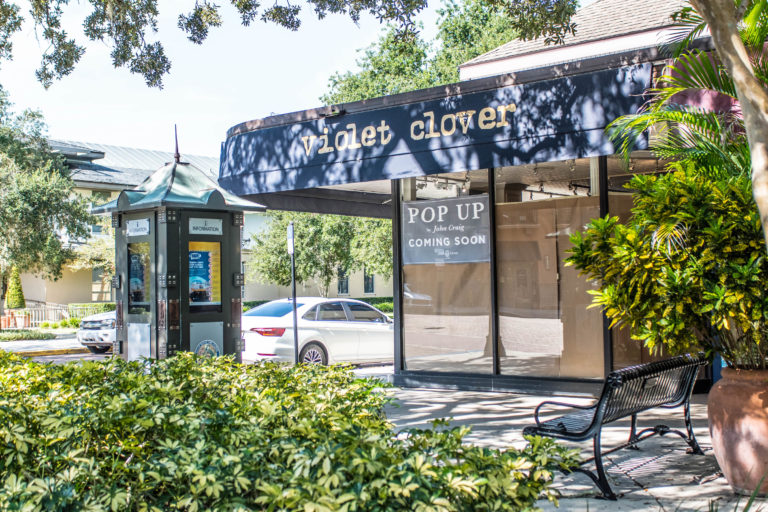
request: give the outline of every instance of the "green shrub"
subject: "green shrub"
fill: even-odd
[[[63,319],[59,322],[58,326],[64,328],[69,326],[69,320],[65,318],[66,319]]]
[[[58,329],[59,327],[59,323],[55,322],[54,322],[50,324],[50,328],[53,329]]]
[[[246,301],[242,302],[243,312],[245,312],[255,307],[265,303],[270,302],[267,300],[257,300],[253,301]]]
[[[116,309],[116,303],[112,302],[96,302],[92,303],[72,303],[68,304],[68,310],[70,318],[78,318],[90,315],[95,314],[113,311]],[[82,313],[85,309],[86,313]]]
[[[0,341],[37,340],[54,339],[55,335],[51,333],[44,333],[37,330],[20,329],[14,330],[0,331]],[[0,439],[2,439],[1,435]]]
[[[68,325],[71,327],[75,328],[79,328],[81,321],[81,319],[77,318],[70,318],[68,321]]]
[[[40,327],[43,328],[50,328],[50,322],[46,321],[42,322],[41,321]]]
[[[377,390],[381,382],[357,379],[345,368],[300,365],[294,368],[270,363],[251,366],[238,365],[227,358],[200,358],[185,352],[161,361],[126,362],[119,358],[62,365],[38,364],[8,353],[0,353],[0,437],[2,441],[0,501],[1,510],[256,510],[435,510],[456,511],[529,509],[542,494],[555,498],[549,487],[557,467],[573,464],[572,454],[548,439],[534,438],[523,451],[473,447],[461,443],[467,428],[448,428],[441,422],[436,430],[413,430],[397,436],[381,411],[388,398]]]
[[[6,293],[6,302],[5,307],[9,309],[18,309],[26,307],[25,299],[23,293],[20,274],[17,268],[13,266],[10,276]]]

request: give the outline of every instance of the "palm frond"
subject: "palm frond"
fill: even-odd
[[[712,91],[736,99],[737,97],[733,81],[723,66],[719,64],[711,54],[696,50],[680,56],[673,65],[669,66],[668,71],[658,80],[658,86],[650,91],[653,95],[652,104],[657,105],[669,102],[673,96],[682,92],[697,91]]]
[[[670,219],[658,225],[651,235],[651,242],[653,249],[658,251],[665,250],[665,255],[669,256],[675,252],[686,248],[688,239],[688,227],[685,223],[675,219]]]
[[[741,32],[741,36],[744,43],[748,48],[762,50],[764,44],[768,35],[768,0],[757,0],[744,18]]]
[[[691,46],[694,40],[701,36],[707,28],[706,24],[703,19],[692,7],[688,6],[677,12],[672,15],[674,23],[670,36],[666,42],[661,45],[660,50],[662,55],[666,55],[672,58],[677,58],[686,52]]]

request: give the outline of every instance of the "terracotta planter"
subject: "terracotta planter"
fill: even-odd
[[[709,393],[708,406],[709,429],[716,459],[728,482],[737,493],[749,495],[756,489],[764,475],[768,474],[768,370],[736,370],[724,368],[722,372],[722,379],[715,384]],[[760,495],[768,495],[768,476],[765,477],[759,490]]]

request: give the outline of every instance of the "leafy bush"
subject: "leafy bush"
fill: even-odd
[[[25,299],[23,293],[19,270],[13,266],[10,276],[6,293],[6,307],[9,309],[20,309],[26,307]]]
[[[59,327],[59,323],[55,322],[54,322],[50,324],[50,328],[53,329],[58,329]]]
[[[50,322],[46,321],[42,322],[41,321],[40,327],[43,328],[50,328],[51,325]]]
[[[118,358],[64,365],[41,365],[8,353],[0,353],[0,482],[0,509],[7,510],[263,510],[446,510],[521,510],[530,508],[542,493],[554,498],[550,485],[555,468],[573,464],[572,454],[547,439],[535,438],[523,451],[481,448],[461,444],[467,428],[416,429],[397,436],[381,412],[388,398],[376,390],[380,382],[356,379],[352,373],[341,367],[260,365],[242,366],[227,358],[200,358],[186,352],[162,361],[126,362]]]
[[[69,326],[69,320],[65,318],[66,319],[62,319],[58,324],[58,326],[64,328]]]
[[[75,328],[79,328],[81,321],[81,319],[79,318],[70,318],[68,321],[69,326]]]
[[[84,316],[107,312],[114,311],[116,310],[116,303],[112,302],[95,302],[91,303],[72,303],[68,304],[68,311],[71,318],[78,318]],[[85,309],[86,313],[82,313]]]
[[[14,330],[0,331],[0,341],[9,341],[32,340],[38,340],[53,339],[57,336],[51,333],[44,333],[37,330],[20,329]]]
[[[244,301],[242,304],[243,308],[243,312],[245,312],[255,307],[266,303],[270,301],[267,300],[257,300],[253,301]]]

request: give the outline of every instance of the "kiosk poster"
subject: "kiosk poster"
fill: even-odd
[[[128,271],[129,291],[129,313],[135,314],[136,310],[149,311],[150,305],[149,301],[150,289],[149,242],[128,243],[128,263],[129,267]]]
[[[208,242],[190,241],[188,258],[189,262],[189,294],[190,306],[221,305],[221,251],[219,242]]]
[[[403,264],[436,264],[490,262],[490,239],[488,195],[479,195],[455,198],[408,202],[402,204],[402,246]]]

